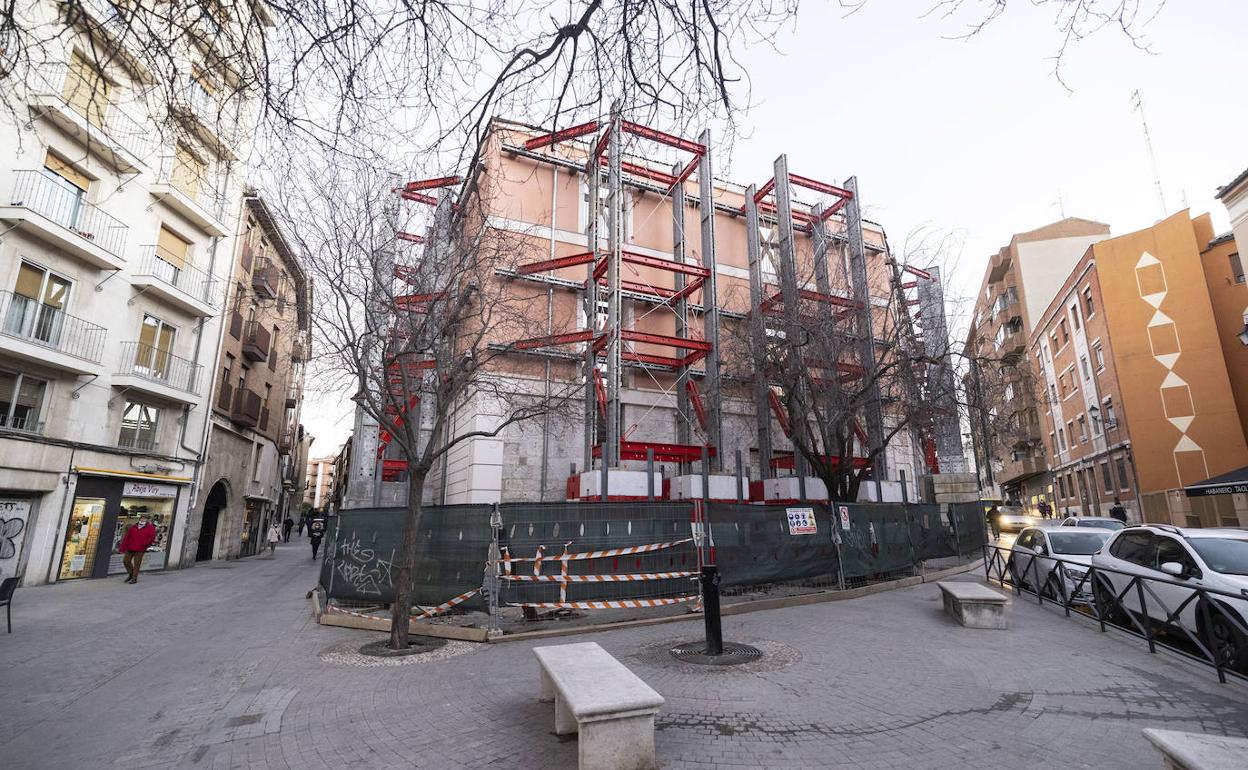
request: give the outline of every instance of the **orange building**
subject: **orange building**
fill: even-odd
[[[1202,256],[1213,234],[1208,215],[1194,219],[1184,210],[1149,228],[1094,244],[1083,256],[1034,327],[1028,351],[1040,369],[1048,397],[1046,449],[1057,484],[1058,510],[1103,516],[1117,496],[1137,520],[1177,522],[1184,525],[1222,523],[1192,520],[1191,508],[1182,504],[1182,487],[1248,464],[1248,449],[1226,362]]]

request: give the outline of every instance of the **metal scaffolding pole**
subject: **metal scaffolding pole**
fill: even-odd
[[[719,354],[719,322],[720,314],[717,289],[717,270],[715,250],[715,218],[714,185],[711,142],[711,131],[707,127],[698,140],[705,150],[698,163],[699,203],[702,265],[710,272],[702,285],[702,305],[704,309],[704,339],[712,347],[705,361],[705,380],[709,406],[706,412],[707,442],[717,450],[710,461],[713,471],[722,471],[724,450],[723,441],[721,377]]]
[[[924,270],[930,278],[917,280],[917,286],[925,352],[930,359],[940,363],[928,366],[929,397],[936,399],[938,408],[933,427],[941,473],[967,473],[967,464],[960,436],[960,421],[956,396],[953,369],[949,361],[949,341],[944,308],[943,288],[939,267],[931,267]]]
[[[762,251],[759,227],[759,213],[755,198],[757,188],[752,184],[745,192],[745,208],[751,312],[749,318],[751,338],[755,351],[753,386],[754,410],[757,424],[760,479],[774,478],[775,470],[771,464],[773,453],[770,424],[769,387],[765,371],[765,352],[767,341],[763,304],[765,298],[762,271]]]
[[[869,449],[882,445],[884,433],[882,410],[877,372],[873,316],[868,275],[858,186],[856,177],[850,177],[844,186],[853,194],[844,209],[848,242],[850,271],[854,299],[859,303],[856,333],[861,341],[860,363],[863,377],[867,378],[870,390],[865,411]],[[873,480],[884,481],[887,473],[886,452],[881,451],[876,456],[872,470]]]
[[[608,315],[605,332],[605,351],[607,373],[606,394],[606,427],[602,450],[604,473],[603,496],[607,494],[605,469],[618,466],[620,461],[621,328],[622,318],[621,273],[623,187],[621,177],[621,158],[622,152],[620,107],[618,101],[613,107],[608,140],[608,225],[607,284]]]
[[[690,380],[690,365],[681,365],[677,370],[676,393],[676,428],[677,444],[691,445],[691,404],[687,388]],[[675,262],[684,263],[686,257],[685,212],[685,186],[683,181],[672,188],[673,242],[672,258]],[[675,306],[675,331],[677,337],[688,337],[688,300],[684,293],[686,278],[682,272],[674,272],[674,287],[679,297]],[[688,472],[687,463],[681,463],[681,473]],[[676,174],[681,171],[681,164],[677,163],[673,169]],[[706,284],[702,287],[705,295]]]
[[[600,164],[597,157],[592,154],[587,160],[584,171],[587,177],[588,196],[586,233],[588,250],[594,256],[588,261],[584,286],[584,301],[585,329],[595,329],[598,310],[598,283],[593,276],[597,259],[600,234],[598,230],[600,199],[599,185],[601,176]],[[583,366],[585,382],[583,469],[588,472],[593,469],[593,448],[597,442],[598,412],[596,355],[594,344],[586,341]]]

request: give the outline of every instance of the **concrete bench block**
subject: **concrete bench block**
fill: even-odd
[[[665,701],[660,695],[597,644],[592,642],[534,648],[539,664],[539,701],[555,702],[555,732],[559,735],[578,734],[578,759],[580,770],[652,770],[657,767],[654,745],[654,716]]]
[[[1144,735],[1162,755],[1166,770],[1234,770],[1244,768],[1248,760],[1248,740],[1223,736],[1163,730],[1149,728],[1142,731]]]
[[[983,585],[976,583],[942,581],[937,583],[942,593],[944,611],[965,627],[981,629],[1008,629],[1008,616],[1005,612],[1008,598]]]

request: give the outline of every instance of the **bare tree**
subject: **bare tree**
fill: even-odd
[[[320,288],[314,315],[316,370],[321,377],[351,387],[356,404],[378,424],[382,435],[377,458],[396,479],[407,479],[406,512],[395,589],[391,643],[395,649],[407,648],[418,532],[429,479],[438,461],[455,446],[474,438],[496,436],[511,426],[562,410],[564,404],[582,392],[572,371],[549,391],[525,367],[530,361],[516,358],[512,346],[505,342],[539,334],[546,320],[530,312],[533,301],[544,298],[544,289],[499,280],[498,269],[513,269],[523,236],[489,227],[485,215],[493,193],[484,174],[476,174],[460,187],[455,179],[403,184],[360,163],[340,158],[323,170],[309,169],[283,202],[293,234]],[[432,211],[431,222],[401,210],[400,205],[426,207]],[[466,430],[451,424],[469,410],[476,422]],[[364,443],[355,451],[370,451]]]

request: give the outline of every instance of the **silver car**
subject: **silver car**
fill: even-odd
[[[1099,528],[1114,531],[1122,529],[1127,525],[1120,520],[1110,517],[1070,516],[1061,521],[1061,526],[1066,527],[1084,527]]]
[[[1039,591],[1046,597],[1058,600],[1064,597],[1074,604],[1091,604],[1093,597],[1092,581],[1084,579],[1093,556],[1112,535],[1112,531],[1096,528],[1077,528],[1049,525],[1040,527],[1027,527],[1017,537],[1012,547],[1007,566],[1016,585]]]

